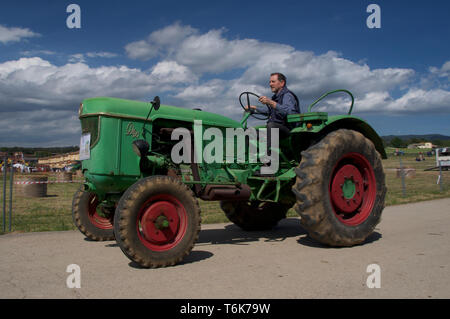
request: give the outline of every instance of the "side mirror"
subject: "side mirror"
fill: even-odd
[[[151,103],[154,109],[157,110],[160,108],[160,100],[159,96],[155,96],[153,101]]]
[[[151,106],[148,114],[146,118],[143,126],[142,133],[142,134],[145,139],[145,125],[153,109],[158,110],[160,107],[160,100],[159,96],[155,96],[153,101],[149,102],[151,103]],[[132,145],[135,146],[135,144]]]

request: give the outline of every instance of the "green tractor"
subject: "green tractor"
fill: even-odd
[[[115,239],[126,256],[143,267],[163,267],[179,263],[192,249],[200,233],[201,216],[198,198],[207,201],[220,201],[220,206],[230,221],[246,231],[269,230],[285,217],[288,210],[293,207],[300,216],[302,225],[313,239],[330,246],[351,246],[363,243],[379,223],[383,209],[386,190],[384,173],[381,160],[386,157],[381,138],[365,121],[351,115],[354,99],[349,91],[337,90],[325,94],[309,106],[306,113],[288,115],[287,121],[293,125],[288,138],[281,139],[272,151],[279,156],[277,171],[270,175],[255,174],[264,166],[261,162],[250,160],[249,151],[255,142],[249,138],[239,145],[239,132],[246,130],[249,116],[264,120],[261,113],[248,108],[253,93],[243,92],[238,99],[245,112],[240,123],[224,116],[200,110],[161,105],[158,96],[151,103],[104,97],[85,99],[80,106],[79,113],[82,129],[80,156],[85,182],[74,195],[72,209],[74,225],[89,239],[98,241]],[[327,95],[342,91],[348,93],[352,100],[348,115],[331,116],[323,112],[311,112],[312,108]],[[200,159],[207,150],[213,155],[230,145],[232,152],[226,151],[227,159],[221,162]],[[178,153],[191,161],[173,160],[174,149],[180,149],[180,145],[185,147]],[[176,132],[188,135],[182,143],[175,138]],[[215,139],[205,133],[212,131],[218,134]],[[245,159],[237,158],[242,149],[246,155]],[[253,128],[263,133],[265,125]]]

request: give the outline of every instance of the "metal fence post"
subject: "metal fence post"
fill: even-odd
[[[6,193],[7,181],[6,177],[7,173],[7,155],[4,160],[3,169],[3,232],[6,232]]]
[[[441,193],[443,191],[442,178],[442,170],[441,161],[439,161],[439,179],[440,189]]]
[[[401,158],[401,156],[403,155],[399,154],[400,166],[400,170],[402,186],[402,194],[404,198],[406,195],[405,177],[404,171]]]
[[[10,183],[10,187],[9,204],[9,232],[11,232],[12,214],[12,205],[13,187],[14,170],[14,166],[12,164],[11,166]]]

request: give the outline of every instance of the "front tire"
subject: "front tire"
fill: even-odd
[[[294,207],[301,218],[301,223],[311,237],[322,243],[332,246],[350,246],[362,243],[373,231],[376,225],[380,222],[381,214],[383,210],[386,190],[384,173],[380,157],[372,142],[356,131],[341,129],[329,134],[318,143],[303,151],[301,163],[295,170],[297,175],[296,181],[292,189],[298,199]]]
[[[108,212],[101,214],[97,213],[99,209],[97,196],[93,193],[83,191],[82,186],[74,195],[72,205],[72,217],[74,224],[79,230],[82,233],[88,238],[95,241],[101,241],[114,240],[113,223],[113,212]]]
[[[152,176],[140,180],[131,186],[122,196],[116,209],[114,227],[117,242],[121,249],[128,258],[146,268],[152,268],[169,266],[177,264],[191,251],[198,237],[201,222],[199,205],[192,191],[185,185],[172,177],[164,176]]]

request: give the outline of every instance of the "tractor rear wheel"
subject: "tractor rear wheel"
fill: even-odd
[[[109,212],[105,210],[99,212],[98,201],[97,197],[94,193],[86,192],[80,187],[74,195],[72,205],[72,218],[75,225],[80,231],[82,233],[88,238],[95,241],[101,241],[114,240],[113,223],[113,217],[114,211]]]
[[[301,223],[311,237],[322,243],[332,246],[350,246],[362,243],[373,231],[380,220],[386,194],[385,177],[380,156],[371,141],[358,132],[345,129],[340,129],[325,136],[321,141],[302,152],[302,159],[299,166],[295,169],[297,177],[292,189],[298,200],[294,207],[301,218]]]
[[[192,249],[199,235],[201,219],[199,205],[192,191],[183,183],[169,176],[151,176],[140,180],[131,186],[122,196],[116,209],[114,227],[117,242],[121,249],[128,258],[146,268],[152,268],[170,266],[180,262]]]
[[[286,214],[289,208],[279,203],[253,201],[255,202],[229,201],[221,201],[220,205],[229,220],[241,228],[246,231],[256,231],[269,230],[276,226],[280,220],[286,217]]]

